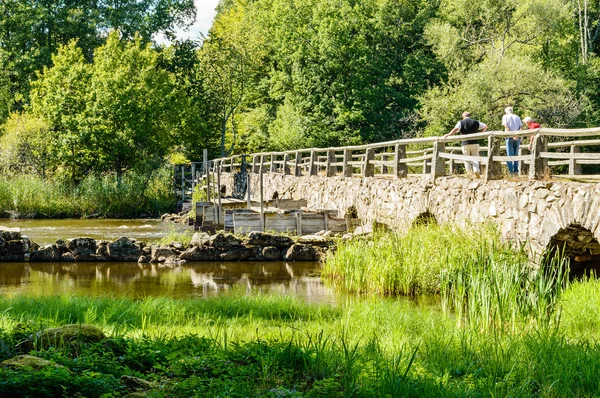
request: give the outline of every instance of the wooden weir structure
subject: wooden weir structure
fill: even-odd
[[[233,173],[248,170],[247,178],[260,178],[259,198],[253,198],[247,193],[245,208],[253,208],[259,216],[250,212],[245,216],[252,227],[263,230],[269,227],[264,215],[272,211],[262,196],[262,173],[276,173],[295,176],[358,177],[392,178],[397,179],[427,175],[433,178],[457,174],[466,161],[476,161],[482,165],[482,177],[485,181],[504,178],[503,164],[510,160],[518,162],[521,176],[531,181],[556,177],[596,181],[600,180],[600,135],[600,128],[572,129],[539,128],[514,132],[494,131],[468,135],[469,140],[478,139],[485,144],[480,146],[479,156],[463,156],[460,143],[466,136],[432,137],[405,139],[371,144],[328,148],[312,148],[278,152],[268,152],[238,155],[206,162],[205,175],[207,198],[212,204],[215,222],[222,224],[227,216],[220,191],[222,173]],[[530,148],[522,143],[518,156],[507,156],[504,139],[512,137],[526,138],[532,136]],[[303,230],[296,223],[296,233]]]

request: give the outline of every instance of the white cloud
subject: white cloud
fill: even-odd
[[[211,26],[212,26],[213,20],[216,14],[215,8],[216,8],[220,0],[194,0],[196,11],[196,22],[186,30],[181,29],[177,29],[175,33],[178,39],[197,39],[200,37],[200,33],[206,35]],[[156,35],[155,40],[159,43],[167,44],[168,40],[162,35]]]

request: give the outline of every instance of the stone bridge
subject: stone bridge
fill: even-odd
[[[564,181],[544,181],[472,180],[462,177],[439,177],[434,180],[429,176],[401,179],[385,179],[372,177],[348,178],[341,176],[296,176],[266,172],[263,176],[263,195],[266,200],[276,195],[280,198],[307,199],[309,208],[320,209],[337,209],[343,216],[349,209],[356,210],[358,217],[367,222],[379,222],[404,232],[419,219],[423,217],[434,219],[439,223],[451,223],[466,227],[472,224],[491,223],[496,225],[504,239],[525,247],[535,262],[544,251],[558,246],[577,263],[586,267],[600,262],[600,184]],[[250,173],[252,198],[257,198],[260,191],[260,174]],[[230,194],[233,183],[233,173],[223,173],[221,179]]]
[[[317,209],[337,209],[342,215],[352,208],[364,221],[384,223],[395,229],[406,230],[418,219],[426,217],[440,223],[453,223],[467,227],[473,223],[492,223],[497,225],[504,239],[526,247],[535,263],[546,250],[560,247],[573,261],[587,268],[591,264],[600,264],[600,184],[588,181],[600,181],[600,128],[578,129],[542,129],[515,132],[485,132],[468,136],[488,143],[480,146],[478,156],[463,155],[459,143],[461,136],[413,138],[365,145],[330,148],[313,148],[235,156],[214,160],[212,169],[217,185],[233,186],[232,176],[237,172],[250,176],[252,198],[271,199],[276,192],[279,198],[307,199],[309,207]],[[508,156],[503,140],[516,135],[531,140],[530,149],[523,145],[518,156]],[[478,162],[482,167],[481,179],[460,178],[465,162]],[[506,178],[506,161],[518,161],[521,177]],[[236,178],[245,185],[245,178]]]

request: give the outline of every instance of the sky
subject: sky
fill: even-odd
[[[177,39],[198,39],[201,33],[206,35],[213,22],[213,19],[216,13],[215,10],[218,4],[219,0],[194,0],[196,8],[196,22],[186,31],[179,29],[176,30]],[[155,39],[159,43],[165,44],[169,42],[159,34]]]

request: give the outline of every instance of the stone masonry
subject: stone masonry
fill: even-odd
[[[380,222],[402,231],[411,226],[417,217],[425,213],[431,213],[439,223],[449,222],[464,226],[474,223],[492,222],[498,226],[503,238],[519,245],[524,243],[535,261],[552,242],[565,243],[577,254],[590,255],[600,255],[600,184],[556,181],[537,181],[533,182],[496,180],[488,182],[457,177],[440,177],[434,181],[429,177],[400,179],[356,178],[313,176],[298,177],[272,173],[264,173],[264,198],[269,199],[276,191],[280,198],[306,199],[311,209],[337,209],[342,217],[352,205],[357,209],[358,217],[367,222]],[[259,174],[251,174],[252,198],[258,199]],[[233,174],[223,174],[220,181],[227,186],[227,194],[233,189]]]

